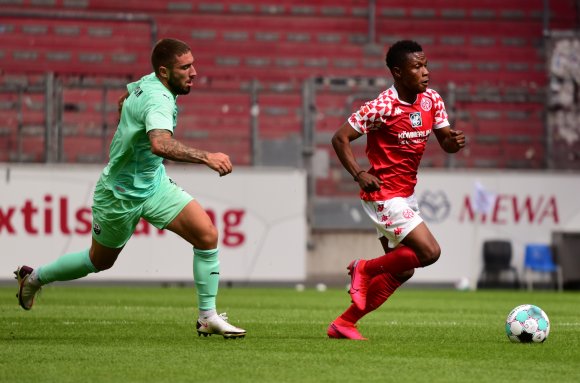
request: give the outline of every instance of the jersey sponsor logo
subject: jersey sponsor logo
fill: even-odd
[[[433,105],[431,100],[427,98],[422,98],[421,102],[420,104],[422,109],[427,112],[430,111]]]
[[[413,143],[418,144],[427,141],[431,131],[430,129],[426,130],[410,131],[405,131],[398,134],[398,138],[399,144],[406,144]]]
[[[411,122],[411,126],[415,128],[423,126],[422,125],[422,120],[421,113],[419,112],[412,112],[414,113],[410,113],[409,116]]]

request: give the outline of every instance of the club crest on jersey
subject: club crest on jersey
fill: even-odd
[[[430,99],[426,98],[422,98],[421,102],[420,104],[422,109],[427,112],[431,110],[432,106],[432,102]]]
[[[409,116],[411,122],[411,126],[414,128],[421,127],[422,125],[422,120],[421,113],[419,112],[412,112],[414,113],[410,113]]]

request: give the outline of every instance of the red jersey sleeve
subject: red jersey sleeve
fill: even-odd
[[[444,102],[442,98],[436,91],[432,89],[428,89],[426,93],[429,97],[432,102],[433,107],[434,111],[434,117],[433,128],[436,129],[442,128],[450,125],[448,121],[448,115],[445,108]]]
[[[388,91],[384,91],[380,96],[373,100],[365,103],[359,110],[352,114],[348,120],[352,127],[360,133],[365,134],[374,129],[378,129],[384,123],[384,119],[382,117],[389,115],[392,108],[392,103],[387,95]]]

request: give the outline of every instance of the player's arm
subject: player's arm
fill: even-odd
[[[122,108],[124,101],[129,97],[129,93],[127,90],[118,100],[118,111],[120,116],[122,109]]]
[[[354,180],[358,182],[360,187],[367,192],[378,190],[380,189],[382,183],[379,179],[368,173],[358,164],[352,151],[351,142],[362,136],[362,134],[355,130],[347,120],[337,131],[336,131],[331,140],[333,147],[340,161],[345,169],[353,176]]]
[[[221,153],[212,153],[187,146],[175,139],[170,131],[163,129],[153,129],[148,132],[148,136],[151,144],[151,152],[156,155],[173,161],[204,164],[217,172],[222,176],[226,175],[232,172],[233,166],[228,155]]]
[[[129,97],[129,92],[127,91],[118,99],[117,104],[118,102],[118,114],[119,112],[118,118],[118,122],[120,121],[121,117],[122,108],[125,100]]]
[[[450,125],[439,129],[434,129],[434,132],[440,145],[442,149],[448,153],[455,153],[465,146],[465,136],[463,131],[450,129]]]

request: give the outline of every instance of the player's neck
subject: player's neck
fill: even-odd
[[[166,88],[171,92],[174,97],[176,96],[176,94],[172,89],[167,80],[167,79],[164,78],[158,75],[156,75],[157,78],[162,84]]]
[[[399,100],[403,101],[410,104],[414,104],[417,98],[417,94],[413,92],[408,92],[404,89],[396,84],[395,83],[395,88],[397,91],[397,93]]]

